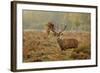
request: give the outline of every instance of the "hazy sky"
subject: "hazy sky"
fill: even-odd
[[[23,10],[23,25],[24,29],[43,29],[48,22],[51,22],[55,24],[57,28],[58,27],[63,27],[64,24],[70,25],[69,24],[74,26],[75,25],[76,27],[77,22],[79,24],[83,24],[88,25],[89,28],[90,24],[90,14],[88,13],[73,13],[69,12],[71,13],[65,12],[61,12],[47,11],[41,11],[27,10]],[[86,20],[83,20],[84,19]]]

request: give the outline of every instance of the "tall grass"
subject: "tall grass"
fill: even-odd
[[[61,48],[59,46],[55,37],[51,35],[49,36],[45,35],[47,34],[41,31],[24,31],[23,44],[23,62],[31,62],[46,61],[52,61],[67,60],[74,60],[78,59],[76,60],[85,59],[90,59],[91,57],[91,45],[90,41],[91,43],[90,33],[88,32],[64,32],[62,38],[66,38],[66,39],[70,38],[74,38],[78,40],[79,43],[78,48],[71,48],[64,50],[66,51],[61,51]]]

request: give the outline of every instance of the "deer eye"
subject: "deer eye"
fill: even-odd
[[[63,35],[63,33],[60,34]]]

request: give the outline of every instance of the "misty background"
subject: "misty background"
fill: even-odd
[[[65,26],[66,23],[67,26],[66,31],[85,31],[89,32],[91,29],[91,14],[89,13],[80,13],[76,12],[78,13],[74,12],[60,12],[56,11],[58,12],[52,11],[43,11],[29,10],[23,10],[22,16],[23,18],[22,17],[23,23],[23,29],[26,30],[44,30],[46,25],[48,22],[53,22],[51,23],[55,24],[56,30],[60,30],[64,28],[63,27]]]

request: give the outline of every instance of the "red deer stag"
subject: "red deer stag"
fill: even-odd
[[[62,31],[63,32],[66,28],[68,26],[65,25],[63,29],[59,32],[58,32],[54,30],[53,31],[51,30],[55,35],[54,34],[55,38],[56,36],[57,42],[59,45],[62,51],[63,50],[64,50],[72,48],[78,48],[78,40],[73,38],[65,39],[61,38]],[[54,25],[53,24],[53,26],[54,26]]]

